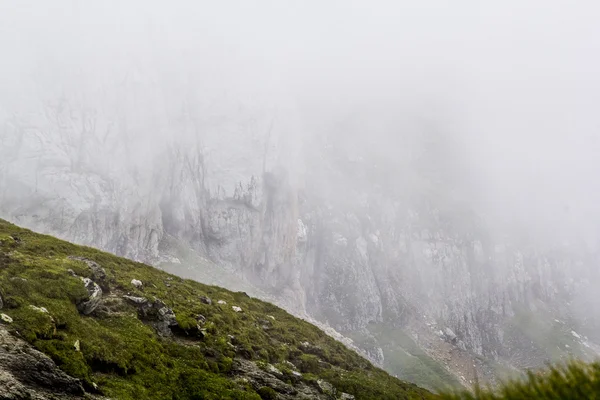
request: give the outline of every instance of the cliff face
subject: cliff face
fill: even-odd
[[[464,357],[482,356],[487,360],[524,368],[518,361],[522,352],[537,351],[534,365],[549,359],[546,343],[531,351],[514,331],[514,319],[523,312],[542,313],[552,320],[567,321],[568,326],[593,332],[593,315],[582,319],[576,311],[591,298],[585,296],[597,278],[598,254],[578,244],[547,246],[496,236],[476,215],[469,203],[438,182],[453,182],[444,165],[436,165],[435,153],[417,157],[399,150],[398,160],[384,161],[352,136],[333,138],[307,135],[293,142],[279,129],[273,130],[270,116],[255,109],[225,108],[203,122],[171,110],[155,116],[165,131],[181,132],[151,145],[143,142],[143,135],[127,135],[123,132],[152,129],[151,122],[143,122],[132,104],[113,115],[105,105],[80,109],[65,101],[44,105],[25,116],[3,119],[0,132],[0,215],[16,223],[137,260],[159,264],[181,258],[183,247],[221,267],[224,274],[235,275],[298,314],[308,315],[356,339],[375,361],[394,371],[376,327],[406,332],[429,357],[447,364],[448,370],[461,374],[441,352],[440,346],[448,344]],[[194,276],[195,265],[180,265],[180,274]],[[423,168],[422,157],[430,157],[431,164]],[[495,375],[484,367],[477,373]],[[180,247],[164,246],[167,239]]]

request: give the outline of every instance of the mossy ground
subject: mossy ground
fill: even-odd
[[[68,243],[49,236],[37,234],[0,220],[0,293],[5,302],[3,312],[13,318],[12,330],[52,358],[64,371],[83,380],[89,390],[96,383],[103,394],[116,399],[259,399],[274,395],[266,388],[255,392],[251,387],[236,382],[231,372],[232,360],[237,357],[274,364],[290,361],[304,371],[307,384],[316,379],[325,379],[340,391],[355,395],[357,399],[423,399],[434,397],[425,390],[391,377],[310,324],[296,318],[274,305],[217,287],[179,278],[143,264],[117,257],[97,250]],[[85,257],[100,264],[106,271],[106,281],[115,300],[115,309],[108,315],[82,316],[75,306],[88,295],[80,279],[69,274],[71,268],[78,276],[91,277],[92,272],[82,261],[70,260],[69,256]],[[160,338],[153,329],[140,320],[134,307],[118,300],[122,294],[162,299],[175,312],[180,329],[174,338]],[[206,338],[200,339],[193,335],[198,313],[205,317]],[[304,341],[319,349],[318,354],[308,354],[301,350]],[[139,289],[130,284],[132,279],[142,280],[144,286]],[[213,305],[204,304],[200,299],[202,295],[213,299]],[[235,349],[229,344],[229,335],[235,336]],[[32,306],[47,308],[48,313],[35,310]],[[237,313],[232,310],[234,304],[244,311]],[[224,300],[228,304],[218,305],[217,300]],[[74,345],[79,340],[79,351]]]
[[[408,335],[398,328],[384,324],[369,324],[368,329],[384,352],[386,370],[390,371],[401,379],[416,383],[421,386],[434,391],[456,388],[462,388],[460,382],[439,363],[424,352]],[[356,342],[368,347],[367,339],[359,335],[350,335]]]

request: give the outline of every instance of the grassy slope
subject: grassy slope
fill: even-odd
[[[579,362],[573,361],[567,364],[536,373],[529,373],[527,379],[507,382],[495,391],[477,389],[474,393],[466,392],[441,395],[444,400],[528,400],[532,399],[555,400],[591,400],[600,399],[600,363],[586,364]]]
[[[372,324],[367,327],[370,334],[377,339],[377,345],[382,348],[385,358],[385,368],[399,378],[415,383],[430,390],[437,391],[450,388],[462,388],[460,382],[439,363],[426,354],[411,338],[400,329],[383,324]],[[366,339],[360,334],[349,335],[356,343],[367,348],[371,347],[371,339]]]
[[[64,371],[83,380],[90,389],[95,382],[106,396],[119,399],[261,399],[251,387],[235,381],[230,371],[233,357],[242,357],[275,364],[288,360],[299,366],[307,383],[322,377],[341,391],[355,395],[357,399],[423,399],[433,397],[430,393],[413,385],[395,379],[327,336],[317,328],[268,303],[220,288],[178,278],[151,267],[89,248],[75,245],[47,236],[34,233],[0,220],[0,293],[4,301],[4,312],[14,319],[11,328],[40,350],[52,357]],[[208,335],[202,340],[181,336],[171,339],[160,338],[153,329],[140,321],[133,306],[117,301],[115,313],[101,317],[81,317],[75,306],[88,294],[79,279],[70,275],[67,270],[72,268],[78,276],[91,277],[91,271],[83,262],[72,260],[67,256],[80,256],[96,261],[106,270],[111,296],[118,300],[122,294],[162,299],[176,313],[179,327],[193,331],[198,313],[205,316]],[[307,341],[323,350],[318,356],[303,354],[299,344]],[[133,278],[145,283],[142,289],[135,288],[130,283]],[[202,304],[199,296],[207,296],[214,300],[212,305]],[[227,335],[235,335],[237,350],[232,349]],[[32,309],[30,305],[47,308],[49,315]],[[237,314],[231,308],[232,304],[240,307],[245,311]],[[265,318],[270,320],[271,328],[266,331],[263,327]],[[226,300],[228,305],[217,305],[216,300]],[[80,340],[80,352],[73,344]]]

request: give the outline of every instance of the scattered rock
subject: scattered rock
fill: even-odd
[[[11,276],[10,281],[15,282],[28,282],[27,279],[21,277],[15,276],[16,277],[12,277]]]
[[[268,364],[266,369],[267,371],[268,372],[278,377],[283,378],[283,374],[281,371],[271,364]]]
[[[224,305],[228,304],[227,303],[226,301],[222,300],[218,300],[217,304]]]
[[[267,317],[273,320],[275,320],[275,317],[271,315],[268,315]]]
[[[101,287],[89,278],[81,278],[88,293],[89,297],[84,301],[78,304],[77,308],[79,312],[85,315],[89,315],[95,311],[99,304],[101,300],[102,296],[102,291]]]
[[[34,305],[29,305],[29,309],[30,308],[36,311],[43,313],[49,314],[49,311],[44,307],[38,307]]]
[[[202,316],[204,315],[198,314],[196,318],[197,320],[200,324],[204,324],[206,321],[206,317]]]
[[[291,373],[291,375],[297,378],[302,378],[302,374],[300,372],[292,370]]]
[[[75,351],[79,352],[80,350],[80,340],[76,340],[74,344],[74,347]]]
[[[151,301],[143,297],[139,297],[124,295],[123,297],[138,308],[138,317],[153,326],[161,336],[171,336],[172,334],[171,328],[176,327],[178,324],[176,320],[176,316],[172,309],[166,306],[166,305],[162,300],[158,299]]]
[[[202,339],[206,338],[207,334],[207,333],[206,329],[202,328],[199,326],[197,326],[198,332],[198,337]]]
[[[132,279],[131,282],[132,285],[139,289],[140,288],[144,285],[143,284],[140,280],[134,279]]]
[[[103,290],[108,291],[107,285],[105,285],[106,279],[106,271],[99,264],[92,260],[82,257],[69,256],[68,259],[75,260],[83,262],[89,267],[92,273],[91,279],[99,283]]]
[[[201,302],[205,304],[210,305],[212,304],[212,300],[209,298],[205,296],[201,296],[200,299]]]
[[[321,393],[335,395],[336,391],[336,389],[329,383],[321,379],[318,379],[316,383]]]
[[[0,320],[1,320],[5,323],[9,324],[13,322],[13,319],[9,316],[6,314],[2,313],[1,315],[0,313]]]
[[[344,393],[342,392],[340,395],[339,399],[342,400],[355,400],[355,396],[350,394]]]
[[[295,396],[299,393],[293,386],[279,379],[272,374],[259,368],[254,362],[242,359],[235,359],[232,365],[232,372],[246,379],[255,390],[259,390],[263,386],[269,387],[281,394],[291,396]],[[312,399],[316,397],[308,397]]]
[[[242,308],[238,306],[232,306],[233,311],[238,312],[242,312]]]
[[[457,337],[456,335],[450,328],[446,327],[443,332],[446,340],[452,343],[455,343],[457,339]]]
[[[135,304],[140,305],[147,303],[148,301],[146,298],[142,297],[131,296],[127,295],[123,295],[123,298]]]
[[[325,355],[323,349],[320,347],[312,344],[308,342],[302,342],[299,347],[304,353],[315,355],[322,357]]]

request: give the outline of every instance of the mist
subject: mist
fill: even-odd
[[[288,2],[278,1],[65,1],[0,0],[0,217],[33,229],[148,263],[203,282],[247,291],[355,338],[369,358],[379,365],[403,352],[388,349],[377,333],[382,326],[397,335],[400,329],[435,359],[430,343],[454,346],[452,365],[468,365],[454,375],[466,381],[488,373],[479,356],[521,369],[549,359],[526,335],[510,337],[515,316],[523,310],[551,321],[531,329],[541,338],[559,325],[568,339],[560,349],[591,348],[583,339],[573,344],[572,328],[600,342],[600,313],[596,312],[600,252],[600,37],[600,4],[592,1],[507,1],[499,2],[426,0],[417,2],[345,0]],[[440,366],[448,353],[441,349]]]
[[[149,147],[184,135],[169,130],[167,121],[155,121],[155,109],[188,107],[201,120],[243,105],[275,118],[274,130],[297,144],[307,137],[336,134],[343,141],[344,132],[334,132],[340,124],[352,118],[364,140],[374,140],[382,157],[393,158],[406,153],[393,151],[428,123],[457,144],[472,176],[468,195],[492,221],[512,219],[539,231],[586,227],[588,234],[596,229],[599,184],[597,180],[600,118],[595,110],[600,101],[600,29],[597,24],[600,8],[593,2],[568,3],[563,1],[490,3],[431,1],[408,4],[352,1],[308,2],[289,4],[274,1],[248,2],[174,2],[168,6],[160,2],[106,2],[98,3],[26,1],[18,5],[6,0],[0,4],[0,49],[3,61],[0,67],[0,117],[4,123],[32,112],[41,102],[65,98],[92,108],[99,96],[115,98],[116,109],[128,82],[150,96],[136,100],[138,126],[126,132],[136,140],[135,155],[144,159]]]

